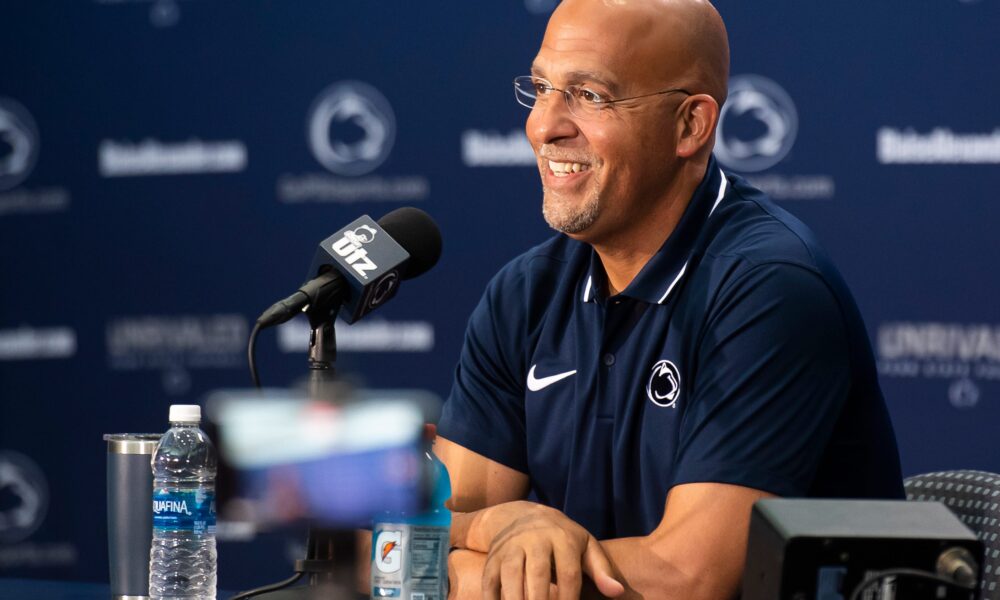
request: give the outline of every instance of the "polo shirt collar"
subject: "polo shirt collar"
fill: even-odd
[[[697,238],[707,221],[728,191],[729,185],[713,154],[710,160],[704,178],[696,189],[678,224],[659,250],[646,264],[625,290],[618,294],[653,304],[663,304],[670,297],[671,293],[683,278]],[[591,248],[590,269],[581,293],[581,301],[586,302],[595,301],[599,290],[605,289],[606,275],[597,253]]]

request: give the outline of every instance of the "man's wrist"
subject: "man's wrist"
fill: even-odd
[[[475,511],[470,513],[453,512],[450,533],[450,543],[451,547],[460,549],[469,548],[469,543],[470,531],[473,526],[474,516],[480,511]]]
[[[453,529],[452,544],[458,547],[485,553],[489,551],[493,538],[498,532],[493,530],[494,521],[489,518],[494,510],[500,505],[489,507],[468,513],[460,513],[456,530],[455,515],[453,515]]]
[[[450,539],[451,546],[485,553],[489,551],[494,537],[511,523],[512,512],[520,516],[535,510],[543,511],[554,510],[534,502],[518,500],[499,504],[467,513],[453,512]]]
[[[451,545],[458,548],[468,549],[480,552],[488,552],[494,536],[498,532],[493,530],[494,523],[489,517],[494,508],[510,503],[504,503],[499,505],[484,508],[479,510],[466,513],[453,513],[452,517],[451,538]]]
[[[485,554],[466,549],[456,548],[448,556],[449,592],[449,598],[456,600],[480,600],[482,596],[481,589],[482,574],[486,559]]]

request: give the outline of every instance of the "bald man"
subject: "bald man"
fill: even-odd
[[[529,75],[514,80],[518,101],[531,109],[525,129],[537,156],[543,187],[543,217],[560,234],[509,263],[495,276],[471,318],[452,393],[444,405],[435,448],[453,478],[452,596],[466,598],[573,598],[598,592],[604,596],[719,600],[739,593],[751,504],[766,496],[903,497],[898,455],[863,322],[846,286],[808,229],[737,176],[722,172],[712,155],[716,125],[726,96],[729,54],[724,22],[708,2],[696,0],[563,0],[552,16]]]

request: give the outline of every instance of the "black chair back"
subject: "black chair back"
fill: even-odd
[[[968,527],[977,534],[984,546],[984,564],[980,567],[981,583],[981,600],[1000,600],[1000,474],[973,470],[952,470],[921,474],[905,479],[904,484],[908,500],[919,501],[941,501]]]

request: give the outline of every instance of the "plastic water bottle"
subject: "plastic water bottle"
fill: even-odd
[[[150,560],[149,595],[154,600],[183,599],[214,600],[216,596],[217,562],[215,535],[216,520],[214,487],[217,470],[217,459],[213,444],[200,427],[201,411],[198,405],[171,405],[169,414],[170,428],[158,443],[151,462],[153,473],[153,533]]]
[[[445,507],[445,501],[452,495],[447,467],[429,451],[426,455],[432,482],[431,502],[428,510],[417,515],[395,514],[384,514],[376,518],[373,528],[371,570],[371,599],[396,598],[403,600],[446,600],[448,595],[448,556],[450,541],[451,512]]]

